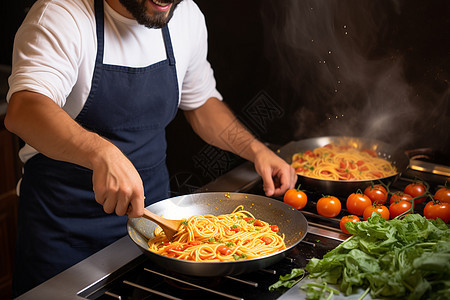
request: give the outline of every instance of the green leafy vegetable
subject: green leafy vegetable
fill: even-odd
[[[242,253],[243,254],[237,255],[238,254],[233,254],[233,257],[235,260],[244,259],[248,257],[246,255]]]
[[[353,236],[328,253],[321,259],[312,258],[305,268],[309,273],[309,278],[321,278],[324,282],[339,285],[342,292],[349,296],[360,288],[366,289],[370,287],[370,293],[373,298],[386,297],[400,299],[438,299],[441,295],[448,295],[450,287],[450,228],[441,220],[429,220],[417,214],[410,214],[401,219],[387,220],[377,215],[372,216],[366,221],[348,224],[347,228]]]
[[[328,286],[326,282],[321,282],[323,283],[310,283],[306,284],[301,287],[302,289],[306,290],[307,298],[308,299],[327,300],[332,299],[332,298],[335,293],[337,294],[341,293],[339,291]]]
[[[210,237],[212,238],[207,239],[207,242],[212,243],[224,243],[220,240],[216,240],[214,237]]]
[[[291,273],[284,275],[280,275],[279,279],[280,280],[270,286],[269,287],[269,291],[273,291],[280,288],[290,288],[292,287],[303,278],[305,274],[305,270],[303,269],[296,268],[292,269]]]
[[[441,220],[427,219],[417,214],[406,214],[403,219],[395,219],[387,221],[379,215],[375,214],[366,221],[358,222],[349,222],[346,229],[354,235],[326,254],[322,259],[312,258],[305,268],[313,282],[302,286],[307,295],[307,299],[331,299],[336,292],[326,284],[336,284],[345,295],[350,295],[361,289],[365,291],[360,300],[368,293],[374,298],[405,299],[446,299],[450,293],[450,227]],[[296,283],[284,285],[280,275],[280,281],[271,286],[271,290],[281,287],[291,287]],[[294,276],[302,269],[293,269],[293,273],[287,275]]]

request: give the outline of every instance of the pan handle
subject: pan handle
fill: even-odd
[[[433,158],[435,154],[435,151],[431,148],[417,148],[419,149],[414,149],[406,150],[405,153],[408,157],[410,159],[416,160],[417,159],[425,159],[429,160]]]

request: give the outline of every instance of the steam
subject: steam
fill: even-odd
[[[419,122],[424,122],[424,108],[428,104],[405,79],[404,62],[401,53],[397,53],[394,47],[379,47],[391,33],[390,21],[402,12],[401,1],[352,1],[322,0],[308,1],[284,0],[265,2],[262,12],[263,16],[267,43],[266,52],[273,66],[274,83],[280,91],[281,98],[286,98],[284,107],[295,112],[293,116],[295,129],[294,138],[299,139],[311,136],[336,135],[359,136],[382,140],[403,147],[418,137],[416,129],[422,126]],[[449,116],[438,111],[427,110],[426,118],[432,123],[441,122],[444,128],[448,126]],[[448,108],[449,88],[441,95],[432,95],[443,109]],[[448,129],[434,128],[448,138]]]

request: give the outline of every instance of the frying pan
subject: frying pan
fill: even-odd
[[[292,163],[292,155],[298,152],[303,152],[327,145],[331,143],[344,143],[354,145],[361,149],[367,148],[376,152],[378,156],[385,159],[393,164],[397,168],[398,174],[378,179],[385,184],[392,184],[408,167],[409,163],[409,159],[405,153],[397,149],[393,146],[377,140],[354,137],[336,136],[326,136],[324,137],[319,137],[290,142],[284,146],[279,150],[278,155],[288,163]],[[359,189],[363,191],[367,186],[371,184],[371,180],[328,180],[318,179],[301,175],[298,175],[298,180],[297,184],[301,184],[301,188],[309,191],[338,196],[342,196],[347,197]]]
[[[279,233],[284,233],[286,249],[276,253],[259,258],[239,260],[230,262],[197,262],[178,259],[160,255],[148,250],[147,242],[153,235],[156,224],[144,218],[129,219],[127,225],[128,235],[133,241],[149,258],[153,262],[164,268],[182,274],[200,277],[210,277],[241,274],[262,269],[279,261],[304,238],[308,229],[307,221],[301,212],[278,200],[256,195],[241,193],[209,192],[179,196],[160,201],[147,207],[151,211],[168,219],[183,219],[197,214],[201,215],[210,214],[217,215],[231,213],[238,205],[243,205],[245,210],[249,211],[257,218],[279,227]]]

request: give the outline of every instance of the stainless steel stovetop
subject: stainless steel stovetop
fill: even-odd
[[[304,240],[284,259],[272,268],[248,274],[204,281],[172,274],[166,270],[162,270],[150,264],[137,246],[126,236],[95,254],[54,277],[21,296],[19,299],[75,299],[143,299],[149,297],[153,299],[187,299],[202,296],[214,297],[214,299],[289,299],[290,290],[285,293],[268,291],[268,286],[277,281],[279,276],[290,272],[293,267],[305,267],[308,258],[322,256],[348,237],[338,230],[324,226],[309,224],[309,231]],[[244,163],[231,171],[202,188],[199,192],[210,191],[226,192],[251,190],[260,180],[251,163]],[[177,280],[190,281],[197,287],[189,287]],[[291,291],[300,290],[294,286]],[[166,277],[177,277],[176,280]],[[154,272],[164,274],[159,275]]]
[[[345,210],[338,216],[334,218],[324,218],[319,216],[314,212],[315,202],[319,196],[311,195],[307,206],[303,211],[309,226],[308,233],[303,241],[289,253],[288,257],[268,269],[232,277],[228,276],[220,278],[204,279],[194,278],[172,273],[167,270],[163,270],[151,264],[136,245],[126,236],[95,254],[54,277],[23,295],[18,299],[78,299],[187,299],[203,297],[213,297],[213,299],[301,299],[306,296],[300,288],[302,282],[284,292],[268,292],[268,286],[277,281],[279,276],[290,272],[292,268],[305,266],[309,258],[320,257],[350,236],[341,232],[339,228],[339,222],[341,215],[348,214]],[[244,163],[202,188],[197,192],[240,192],[262,194],[262,187],[261,180],[251,163]],[[413,163],[409,176],[404,176],[397,184],[397,188],[401,189],[419,175],[422,167],[429,167],[418,161]],[[440,174],[438,185],[449,179],[449,173],[445,173],[443,178]],[[444,172],[448,172],[448,168],[444,168]],[[438,167],[439,172],[443,171]]]

